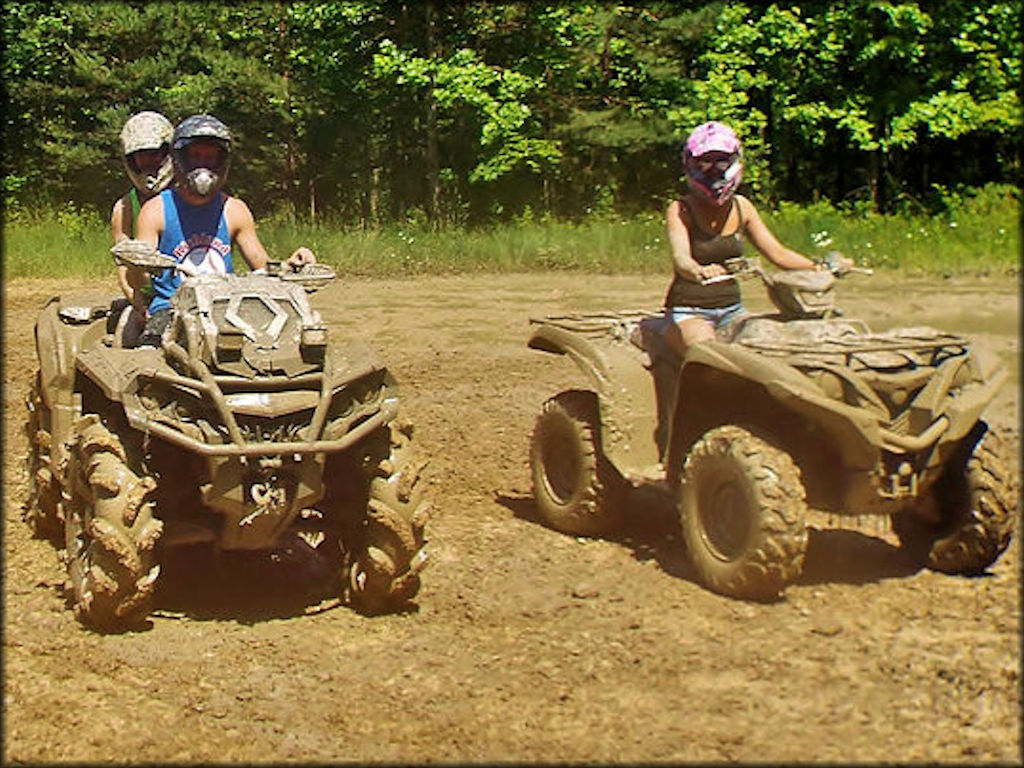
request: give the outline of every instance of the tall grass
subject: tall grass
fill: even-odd
[[[958,196],[948,201],[948,211],[938,215],[908,214],[884,216],[868,212],[844,213],[827,204],[798,207],[784,204],[779,210],[765,217],[775,234],[785,243],[810,255],[814,251],[836,249],[866,266],[923,275],[994,274],[1019,275],[1021,263],[1021,197],[1019,189],[1004,185],[992,185],[973,195]]]
[[[273,258],[285,259],[299,244],[311,247],[321,260],[347,275],[386,276],[479,272],[570,270],[597,273],[653,273],[669,271],[669,256],[662,211],[624,220],[600,216],[579,223],[529,218],[489,228],[432,232],[421,226],[392,226],[373,231],[326,225],[303,225],[284,218],[266,220],[259,225],[260,236]],[[927,275],[984,274],[1018,275],[1021,255],[1020,191],[1013,187],[991,186],[974,195],[953,200],[948,213],[935,216],[913,215],[884,216],[871,213],[841,210],[825,203],[808,206],[782,205],[778,210],[761,213],[781,242],[812,257],[838,249],[865,266]],[[68,206],[60,211],[31,215],[19,212],[8,216],[3,233],[3,265],[5,278],[63,276],[93,277],[113,274],[107,223],[99,215]]]
[[[78,209],[72,202],[56,211],[26,213],[18,211],[6,211],[3,232],[3,272],[5,279],[20,277],[96,277],[113,274],[114,266],[109,251],[111,244],[109,223],[94,212]]]

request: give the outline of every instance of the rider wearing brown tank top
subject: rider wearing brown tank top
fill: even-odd
[[[736,230],[728,235],[705,231],[699,227],[687,200],[683,197],[680,201],[685,211],[691,254],[696,262],[701,265],[720,263],[742,255],[744,239],[742,234],[744,227],[742,206],[738,206],[734,197],[730,204],[738,207],[739,223]],[[664,302],[666,307],[688,306],[708,309],[724,307],[741,302],[738,281],[732,278],[705,285],[685,278],[675,272]]]

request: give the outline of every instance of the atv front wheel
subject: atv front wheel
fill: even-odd
[[[155,549],[163,528],[162,522],[154,517],[151,495],[156,483],[150,476],[138,474],[129,467],[125,449],[121,441],[102,424],[96,415],[88,415],[78,421],[69,470],[71,496],[65,528],[66,557],[69,597],[81,622],[103,631],[121,630],[139,622],[149,613],[159,571]]]
[[[618,499],[624,481],[604,456],[599,439],[599,424],[596,394],[588,391],[572,390],[561,393],[545,402],[537,419],[531,440],[530,457],[535,501],[542,517],[552,528],[575,535],[598,536],[611,531],[619,521]]]
[[[1014,482],[1010,467],[1014,466],[1006,445],[998,434],[980,424],[965,440],[964,448],[951,460],[930,492],[939,510],[941,522],[933,525],[912,510],[892,516],[893,529],[905,550],[933,570],[950,574],[976,575],[981,573],[1005,551],[1013,534],[1017,504]]]
[[[802,571],[807,542],[806,507],[799,471],[788,454],[736,425],[711,429],[690,450],[683,468],[680,514],[683,537],[692,563],[704,584],[714,591],[733,597],[762,600],[775,599]]]
[[[418,593],[420,586],[419,572],[426,563],[424,529],[429,513],[429,503],[423,500],[423,489],[420,483],[424,462],[415,462],[411,449],[412,426],[406,423],[389,427],[390,455],[376,466],[376,474],[370,480],[366,514],[348,565],[349,597],[354,606],[365,614],[374,615],[395,610],[406,604]]]
[[[48,411],[42,399],[39,375],[38,371],[33,377],[29,392],[26,397],[27,419],[25,425],[25,433],[28,443],[26,463],[29,492],[24,509],[24,518],[37,536],[55,541],[63,537],[63,515],[59,483],[53,472],[51,455],[51,436]]]

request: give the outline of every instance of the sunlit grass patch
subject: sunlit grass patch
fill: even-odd
[[[577,222],[532,218],[485,228],[432,230],[423,225],[390,225],[373,231],[337,224],[303,224],[287,218],[264,220],[257,229],[272,258],[284,260],[300,244],[312,248],[321,260],[345,275],[371,277],[482,272],[573,271],[588,273],[669,273],[672,267],[661,210],[624,220],[605,215]],[[941,215],[883,215],[841,210],[825,202],[802,207],[788,203],[761,214],[782,243],[813,258],[838,249],[864,266],[928,275],[1018,275],[1021,243],[1019,190],[995,185],[973,196],[964,196]],[[58,211],[8,217],[4,229],[4,273],[7,278],[25,277],[113,275],[108,226],[99,215],[68,206]]]

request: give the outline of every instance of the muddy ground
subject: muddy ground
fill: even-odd
[[[202,562],[166,567],[158,612],[143,631],[101,637],[78,626],[62,599],[63,566],[53,545],[31,537],[19,509],[26,492],[22,400],[34,361],[31,323],[47,296],[77,287],[75,282],[10,281],[4,285],[4,762],[617,761],[1020,762],[1020,538],[984,577],[962,579],[907,567],[891,534],[866,523],[832,530],[816,519],[803,576],[777,604],[751,604],[716,596],[698,585],[680,550],[670,510],[639,502],[622,536],[605,540],[580,540],[545,528],[536,521],[527,466],[528,437],[544,398],[583,381],[569,361],[526,349],[527,317],[564,311],[657,306],[666,284],[662,277],[603,277],[548,274],[340,281],[314,297],[327,319],[347,332],[369,335],[404,385],[404,410],[416,424],[418,451],[430,459],[430,490],[437,506],[430,530],[432,557],[414,613],[367,619],[340,605],[308,613],[287,599],[286,581],[243,574],[216,583]],[[1016,280],[900,281],[879,276],[847,279],[842,294],[848,314],[869,318],[875,327],[928,324],[971,334],[999,351],[1014,373],[988,415],[1019,451],[1019,307]],[[750,305],[764,306],[750,287]]]

